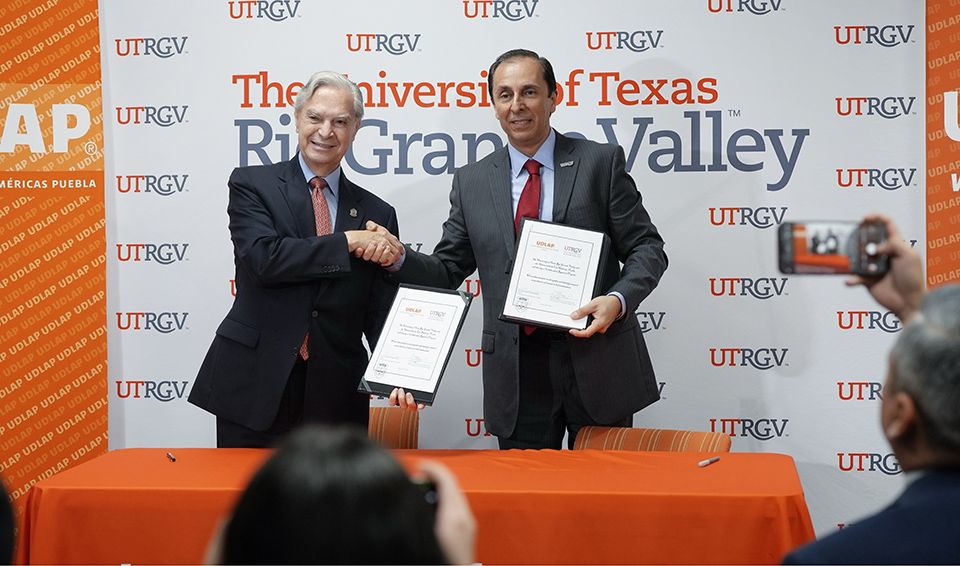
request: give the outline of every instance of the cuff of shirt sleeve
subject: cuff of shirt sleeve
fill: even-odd
[[[402,266],[404,262],[406,255],[402,253],[394,263],[384,267],[388,272],[393,273],[399,270]]]
[[[616,291],[612,291],[614,292],[608,293],[608,296],[614,296],[618,298],[620,302],[621,309],[619,314],[616,320],[620,320],[625,316],[626,312],[626,304],[625,299],[622,294]]]

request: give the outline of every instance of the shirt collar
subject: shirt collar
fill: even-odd
[[[341,166],[338,165],[338,167],[328,175],[322,178],[326,181],[331,192],[334,197],[338,197],[340,175],[341,171]],[[302,155],[302,153],[298,152],[298,160],[305,180],[308,184],[313,177],[317,176],[309,167],[306,163]]]
[[[556,132],[551,128],[550,133],[547,138],[540,147],[532,158],[538,162],[545,168],[554,171],[554,152],[556,140]],[[512,178],[517,178],[527,160],[531,158],[525,155],[508,143],[508,150],[510,157]]]

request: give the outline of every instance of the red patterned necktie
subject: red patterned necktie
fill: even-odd
[[[537,219],[539,216],[541,187],[540,168],[541,164],[533,159],[528,159],[523,167],[528,173],[528,177],[519,199],[515,219],[515,232],[519,233],[521,219],[525,217]]]
[[[319,177],[313,177],[309,182],[315,218],[316,232],[318,236],[326,235],[332,233],[332,228],[329,210],[323,191],[328,185],[325,180]],[[305,338],[300,348],[300,354],[305,361],[309,356],[308,349],[309,333]]]
[[[326,235],[332,233],[332,228],[328,205],[322,191],[329,186],[323,178],[315,177],[310,180],[311,192],[316,224],[316,232],[318,236]]]
[[[528,173],[528,178],[522,191],[518,204],[515,219],[515,228],[517,235],[519,232],[521,219],[525,217],[537,219],[539,216],[541,187],[540,168],[541,164],[533,159],[528,159],[523,167]],[[522,329],[528,335],[532,334],[537,328],[533,326],[523,325]]]

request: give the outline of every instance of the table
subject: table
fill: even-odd
[[[712,466],[696,466],[707,455],[695,453],[605,451],[400,450],[393,452],[408,470],[414,470],[419,460],[427,458],[441,461],[455,472],[479,522],[477,561],[486,564],[644,564],[778,563],[785,552],[815,536],[793,459],[781,454],[725,453]],[[30,492],[17,553],[17,564],[198,564],[216,523],[232,507],[246,482],[271,452],[251,449],[173,449],[176,461],[170,462],[165,449],[119,449],[35,484]]]

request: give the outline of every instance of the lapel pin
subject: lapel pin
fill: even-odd
[[[350,211],[350,216],[355,218],[356,216],[357,218],[358,213],[357,209],[353,208],[351,208]]]
[[[574,161],[568,161],[560,164],[560,167],[568,167],[573,165],[574,163]]]

